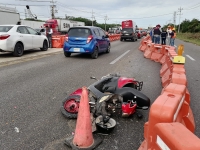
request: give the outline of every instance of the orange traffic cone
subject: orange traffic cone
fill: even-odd
[[[91,150],[97,147],[102,141],[100,138],[96,137],[93,138],[92,130],[92,126],[90,114],[90,110],[88,96],[88,92],[87,87],[82,87],[82,93],[80,101],[79,109],[78,114],[76,126],[74,137],[72,136],[68,138],[65,140],[65,144],[75,150],[84,149]]]

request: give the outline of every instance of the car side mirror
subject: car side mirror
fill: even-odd
[[[107,35],[105,35],[105,38],[109,38],[109,36]]]

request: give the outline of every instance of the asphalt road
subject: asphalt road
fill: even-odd
[[[75,120],[70,120],[63,117],[59,109],[62,101],[67,95],[76,89],[83,86],[87,86],[94,82],[88,77],[93,76],[99,78],[109,73],[119,73],[123,76],[132,77],[144,82],[143,88],[142,92],[148,96],[152,103],[160,94],[162,88],[159,73],[161,65],[143,57],[143,53],[138,50],[139,45],[139,41],[135,42],[124,42],[116,41],[111,43],[112,48],[110,54],[101,54],[98,59],[91,59],[90,56],[84,55],[74,54],[69,58],[64,57],[63,52],[58,52],[49,54],[44,57],[37,59],[37,56],[27,60],[18,61],[7,66],[0,67],[0,83],[1,87],[0,94],[0,132],[0,150],[59,150],[70,149],[64,145],[64,139],[72,134],[75,128]],[[122,150],[120,149],[128,150],[130,149],[137,150],[143,140],[143,125],[148,119],[148,111],[142,111],[144,116],[141,120],[134,116],[127,118],[123,118],[116,116],[117,125],[113,133],[107,136],[100,136],[104,139],[102,144],[96,149],[101,150]],[[199,82],[198,77],[200,72],[198,59],[199,51],[199,47],[188,43],[184,43],[185,47],[185,53],[195,59],[195,61],[186,58],[186,67],[188,82],[188,87],[191,94],[191,106],[195,117],[196,125],[196,133],[200,138],[199,119],[200,110],[198,108],[200,103],[198,97]],[[125,53],[127,54],[117,61],[116,58]],[[176,44],[182,43],[178,39]]]

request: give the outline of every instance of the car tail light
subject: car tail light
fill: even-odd
[[[89,37],[88,35],[87,42],[88,44],[93,38],[93,36],[91,34]]]
[[[4,35],[0,35],[0,40],[4,40],[8,38],[9,37],[11,36],[7,34]]]
[[[66,42],[68,42],[68,34],[66,34],[65,39]]]

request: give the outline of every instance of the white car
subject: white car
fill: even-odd
[[[48,40],[46,36],[27,26],[21,25],[0,25],[0,52],[13,52],[13,55],[18,57],[22,56],[24,51],[36,48],[39,48],[44,51],[48,50]]]

